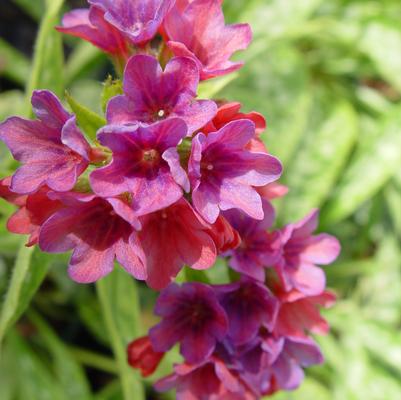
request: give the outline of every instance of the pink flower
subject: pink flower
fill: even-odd
[[[251,29],[248,24],[225,25],[224,17],[220,0],[192,0],[185,8],[185,2],[183,2],[167,16],[164,22],[164,29],[169,40],[168,45],[176,56],[187,56],[193,58],[197,63],[201,72],[201,80],[208,79],[235,71],[244,65],[240,62],[233,62],[229,59],[236,51],[246,49],[251,41],[252,37]]]
[[[0,180],[0,197],[4,198],[7,201],[19,207],[19,208],[9,219],[7,223],[7,228],[10,232],[29,236],[27,244],[28,247],[35,245],[38,241],[38,237],[41,225],[55,212],[63,206],[58,200],[53,200],[48,197],[49,188],[43,187],[36,192],[29,195],[19,195],[10,191],[11,177]]]
[[[186,136],[187,130],[185,123],[179,118],[159,122],[147,127],[139,126],[109,126],[102,129],[97,136],[101,144],[110,148],[114,154],[111,164],[91,172],[90,179],[91,186],[96,194],[103,197],[112,197],[127,192],[129,195],[131,206],[137,216],[144,215],[165,208],[179,200],[183,194],[182,186],[189,192],[189,182],[185,172],[181,166],[176,148],[179,142]]]
[[[64,33],[81,38],[91,43],[105,52],[123,59],[127,59],[130,52],[127,38],[114,26],[105,19],[105,11],[92,5],[89,9],[77,9],[65,14],[62,20],[62,26],[55,27],[58,31]]]
[[[188,124],[188,136],[200,128],[215,115],[217,107],[213,101],[205,100],[195,100],[199,79],[199,73],[196,63],[188,57],[177,57],[169,61],[163,71],[157,60],[153,57],[145,55],[139,55],[131,58],[126,67],[124,75],[124,89],[125,95],[115,97],[109,101],[107,112],[107,119],[110,124],[122,124],[139,122],[151,124],[160,120],[177,117],[182,119]]]
[[[84,172],[88,165],[91,155],[91,150],[83,135],[78,129],[74,118],[66,112],[59,101],[50,91],[35,91],[32,97],[32,105],[38,120],[32,121],[16,117],[11,117],[0,125],[0,139],[6,143],[16,160],[20,161],[22,165],[13,176],[10,187],[12,191],[22,194],[28,194],[34,192],[43,185],[47,185],[51,189],[58,191],[70,191],[76,183],[78,176]]]
[[[141,45],[151,40],[156,34],[164,18],[174,3],[174,0],[89,0],[89,3],[102,9],[105,13],[104,17],[106,21],[115,27],[128,38],[134,45]]]
[[[239,234],[221,214],[217,219],[215,223],[210,226],[208,233],[213,239],[215,243],[217,249],[219,253],[226,252],[230,250],[235,249],[241,244],[241,238]]]
[[[148,277],[142,261],[134,251],[136,236],[132,224],[138,224],[134,217],[121,205],[122,201],[115,199],[105,200],[92,195],[76,194],[57,195],[65,203],[65,207],[54,214],[44,223],[40,231],[39,244],[41,250],[50,253],[61,253],[73,250],[69,266],[69,273],[72,279],[80,283],[89,283],[94,282],[113,271],[115,259],[131,274],[136,278],[142,280]]]
[[[210,223],[214,223],[218,217],[219,212],[234,208],[240,209],[254,219],[262,220],[264,215],[260,196],[253,187],[258,186],[263,186],[276,180],[280,177],[282,170],[280,162],[273,156],[263,153],[252,153],[244,148],[255,135],[255,126],[251,121],[245,120],[232,121],[216,132],[210,133],[206,136],[200,132],[192,141],[192,149],[188,167],[189,175],[193,191],[193,203],[198,212]]]
[[[147,283],[152,289],[160,290],[167,286],[176,276],[183,266],[187,265],[195,269],[207,269],[215,263],[216,255],[216,248],[212,238],[208,233],[210,227],[200,218],[187,201],[183,199],[167,208],[140,218],[142,229],[138,232],[139,246],[135,246],[139,256],[143,257],[147,272]]]
[[[168,391],[174,388],[177,390],[177,400],[256,400],[256,398],[252,393],[247,386],[243,384],[233,372],[229,370],[225,364],[216,357],[212,358],[199,365],[193,365],[186,363],[175,366],[174,373],[158,381],[155,385],[156,390],[161,392]]]
[[[223,339],[227,333],[228,325],[227,317],[224,310],[218,302],[216,294],[211,287],[200,283],[185,283],[182,287],[172,284],[162,291],[156,303],[155,314],[161,317],[162,321],[150,330],[149,334],[154,350],[161,352],[165,352],[171,349],[176,343],[180,343],[181,353],[188,363],[196,364],[204,362],[213,353],[217,341]]]
[[[276,198],[280,198],[284,196],[288,193],[288,187],[285,186],[276,182],[274,182],[261,187],[256,188],[261,197],[269,201],[274,199]]]
[[[241,103],[237,102],[231,102],[222,105],[219,107],[215,116],[206,126],[201,129],[204,134],[217,131],[223,127],[228,123],[236,120],[243,119],[247,119],[252,121],[255,125],[255,130],[257,135],[260,135],[266,128],[266,123],[265,119],[262,114],[256,112],[244,113],[240,112],[241,107]]]
[[[279,297],[281,303],[274,331],[277,336],[293,336],[306,337],[307,333],[322,334],[326,334],[329,330],[329,326],[326,320],[320,315],[319,308],[323,307],[327,308],[332,306],[336,299],[335,294],[329,291],[325,291],[321,294],[317,296],[312,296],[308,297],[301,293],[294,290],[287,293],[282,293]]]
[[[148,336],[147,336],[136,339],[128,345],[127,350],[128,362],[131,367],[136,369],[140,369],[142,377],[147,377],[153,374],[153,373],[157,368],[163,358],[165,353],[155,351]]]
[[[272,265],[279,255],[281,247],[280,236],[276,233],[268,233],[267,231],[272,225],[275,219],[275,213],[274,209],[269,202],[263,200],[264,219],[260,221],[253,219],[237,210],[230,210],[223,213],[235,230],[237,230],[241,238],[241,242],[240,246],[233,250],[227,252],[226,255],[230,257],[229,262],[229,266],[235,270],[252,278],[264,282],[265,280],[265,268]]]
[[[326,265],[331,263],[338,257],[340,250],[340,244],[336,238],[327,234],[312,235],[318,224],[318,210],[314,210],[302,220],[297,223],[288,225],[280,231],[282,244],[282,250],[281,255],[275,265],[276,270],[282,281],[286,291],[296,289],[306,295],[312,296],[321,294],[324,290],[325,284],[325,275],[323,270],[314,264]]]

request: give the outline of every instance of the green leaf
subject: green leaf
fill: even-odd
[[[91,44],[87,42],[81,41],[74,49],[68,59],[65,69],[65,81],[67,85],[75,81],[79,78],[86,75],[91,69],[101,67],[105,64],[107,59],[101,51],[97,48]]]
[[[294,160],[285,176],[285,183],[291,188],[285,199],[284,206],[282,213],[285,217],[285,222],[298,219],[307,214],[312,208],[319,207],[329,195],[347,160],[355,142],[357,131],[357,117],[351,105],[347,103],[339,103],[330,116],[317,131],[311,131],[303,141],[303,145],[298,151]]]
[[[141,332],[140,312],[138,295],[135,281],[124,271],[119,266],[108,276],[97,282],[97,290],[102,310],[103,316],[115,357],[117,362],[124,398],[126,400],[142,400],[145,398],[138,372],[133,370],[127,363],[126,348],[130,341],[139,336]]]
[[[358,43],[360,47],[372,60],[379,73],[387,80],[399,90],[401,90],[401,54],[400,50],[401,46],[401,29],[398,23],[382,18],[371,21],[366,25],[366,29]]]
[[[22,290],[29,268],[33,252],[33,248],[26,248],[25,243],[26,239],[25,236],[21,242],[20,248],[15,263],[11,280],[2,308],[0,319],[0,345],[7,330],[15,319],[15,313],[19,306]]]
[[[201,99],[210,99],[217,95],[221,91],[229,84],[236,79],[240,75],[237,73],[233,73],[223,77],[217,78],[203,82],[199,84],[197,97]]]
[[[340,221],[353,213],[364,202],[376,194],[382,188],[401,166],[401,114],[398,108],[387,119],[381,127],[382,134],[376,140],[372,141],[362,154],[354,160],[346,171],[335,190],[329,202],[322,212],[322,223],[326,224]]]
[[[54,255],[45,255],[38,250],[31,247],[29,248],[25,247],[26,238],[24,237],[19,249],[13,270],[11,281],[6,294],[2,308],[0,319],[0,344],[7,331],[20,317],[26,309],[34,295],[43,281],[49,268],[50,264],[54,259]]]
[[[53,27],[59,22],[60,9],[63,4],[63,0],[46,0],[46,10],[42,20],[40,26],[35,46],[35,50],[33,63],[30,77],[26,89],[27,97],[30,97],[34,89],[44,88],[54,91],[57,95],[61,96],[64,87],[63,76],[63,50],[61,36]],[[26,115],[30,115],[31,105],[27,100],[26,111]]]
[[[17,388],[17,400],[23,400],[27,399],[36,400],[66,400],[71,398],[64,396],[61,388],[49,370],[27,343],[23,340],[17,332],[13,331],[11,335],[8,336],[6,345],[12,353],[14,357],[14,361],[12,367],[13,373],[18,377]]]
[[[51,354],[52,358],[52,365],[58,379],[60,387],[67,398],[78,400],[90,400],[92,397],[87,379],[84,372],[83,368],[77,363],[69,350],[40,316],[39,314],[30,311],[29,317],[38,330],[41,339]]]
[[[104,83],[104,85],[102,93],[102,101],[101,99],[102,105],[102,109],[105,114],[107,106],[107,105],[110,99],[118,95],[124,94],[123,93],[123,84],[121,80],[117,79],[118,80],[113,80],[112,76],[110,74]]]
[[[105,119],[76,101],[73,97],[66,92],[65,95],[68,103],[76,116],[78,125],[86,134],[92,141],[96,141],[96,135],[97,131],[107,123]]]
[[[40,20],[45,10],[45,0],[35,0],[34,2],[31,0],[13,0],[14,4],[15,3],[22,9],[32,17],[36,20]]]
[[[18,114],[23,112],[22,107],[24,100],[24,96],[23,92],[16,90],[12,90],[1,93],[0,98],[0,120],[3,120],[9,116],[14,114]],[[0,163],[4,162],[3,161],[3,154],[0,159]]]
[[[22,86],[25,86],[26,78],[29,74],[30,64],[28,59],[21,53],[16,49],[9,44],[4,40],[0,38],[0,74]]]

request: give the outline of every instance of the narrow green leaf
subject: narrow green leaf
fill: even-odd
[[[36,1],[28,0],[13,0],[17,5],[32,17],[36,20],[40,20],[45,10],[45,0],[34,0]]]
[[[328,224],[337,222],[352,214],[360,205],[378,192],[383,186],[401,167],[401,114],[398,108],[388,118],[383,125],[382,130],[382,134],[374,141],[369,146],[350,166],[346,171],[333,193],[332,197],[322,213],[322,222]]]
[[[319,207],[328,196],[350,154],[356,139],[357,131],[357,117],[351,105],[347,103],[339,103],[331,115],[316,132],[310,132],[303,142],[302,147],[297,153],[294,161],[287,172],[285,182],[291,189],[286,197],[282,213],[285,217],[285,222],[301,218],[313,208]]]
[[[54,332],[40,316],[40,315],[34,312],[30,312],[29,317],[36,327],[40,336],[50,353],[52,357],[52,365],[58,379],[60,387],[67,398],[78,400],[90,400],[92,397],[87,379],[83,369],[76,361],[69,350],[57,336]]]
[[[399,25],[390,20],[387,20],[382,17],[368,23],[362,37],[358,42],[358,46],[371,58],[378,72],[387,80],[399,90],[401,90],[401,76],[400,72],[401,66],[401,29]]]
[[[21,242],[19,251],[16,259],[10,284],[3,304],[0,319],[0,345],[8,328],[9,328],[13,320],[15,320],[15,314],[19,306],[21,293],[28,271],[33,252],[33,248],[27,248],[25,245],[26,239],[25,236]]]
[[[0,344],[7,331],[21,316],[28,306],[31,300],[45,277],[51,263],[54,259],[54,256],[42,253],[37,249],[25,247],[26,238],[23,239],[19,249],[13,270],[11,281],[6,294],[1,313],[0,320]]]
[[[124,398],[126,400],[144,400],[144,393],[138,372],[129,367],[127,361],[126,348],[129,342],[141,334],[141,328],[139,302],[136,285],[135,281],[124,271],[120,268],[116,268],[111,274],[97,282],[97,290],[102,309],[103,316],[117,362]]]
[[[392,182],[387,188],[385,192],[385,196],[386,200],[392,219],[392,223],[400,239],[401,237],[401,188],[397,184]]]
[[[69,350],[76,360],[82,364],[89,367],[112,374],[118,374],[118,369],[114,360],[109,358],[106,356],[89,351],[81,348],[69,347]]]
[[[121,80],[118,79],[114,81],[110,74],[104,83],[104,85],[102,93],[102,108],[103,112],[106,112],[107,105],[110,99],[118,95],[124,94],[123,93],[123,84]]]
[[[54,91],[57,95],[61,96],[64,87],[63,76],[63,50],[61,36],[54,28],[59,21],[60,10],[64,0],[46,0],[46,10],[40,25],[36,43],[33,64],[31,74],[26,89],[27,95],[29,98],[34,89],[45,88]],[[26,114],[29,115],[31,107],[27,101],[26,110]]]
[[[15,330],[7,337],[7,347],[14,357],[14,363],[10,367],[18,378],[17,387],[17,400],[23,400],[27,399],[38,400],[66,400],[71,398],[64,396],[61,388],[50,371],[28,344]]]
[[[95,141],[97,131],[107,123],[105,119],[76,101],[67,91],[65,94],[68,103],[76,116],[78,124],[82,130],[86,133],[91,140]]]
[[[28,59],[21,53],[16,49],[9,44],[4,40],[0,38],[0,74],[22,86],[24,86],[26,81],[26,77],[29,75],[30,63]]]

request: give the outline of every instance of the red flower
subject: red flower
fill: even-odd
[[[148,336],[144,336],[135,340],[128,345],[127,352],[128,358],[128,362],[130,366],[136,369],[140,369],[143,377],[150,376],[156,370],[162,359],[165,353],[159,352],[154,352],[152,345]]]

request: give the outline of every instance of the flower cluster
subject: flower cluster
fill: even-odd
[[[105,114],[105,124],[92,139],[80,122],[80,115],[68,112],[55,95],[45,90],[34,91],[32,98],[35,121],[13,116],[0,125],[0,137],[20,165],[14,175],[0,180],[0,196],[19,208],[7,223],[11,232],[30,235],[27,246],[38,245],[42,251],[52,253],[72,252],[69,268],[70,277],[81,284],[94,282],[113,271],[115,259],[131,275],[156,290],[162,290],[155,311],[162,321],[145,337],[134,341],[129,348],[129,362],[146,376],[152,373],[165,353],[179,342],[184,363],[175,367],[175,373],[155,384],[160,391],[176,387],[179,399],[256,399],[280,389],[293,389],[302,381],[302,367],[321,362],[322,356],[309,334],[328,331],[327,323],[320,317],[317,306],[327,306],[335,299],[325,288],[325,273],[317,266],[331,263],[338,255],[339,245],[336,239],[326,234],[314,235],[318,214],[315,210],[303,220],[279,230],[271,230],[276,216],[270,200],[284,195],[288,189],[276,182],[282,174],[281,162],[268,152],[260,137],[266,126],[263,116],[256,112],[241,113],[241,104],[196,98],[201,81],[231,73],[243,65],[230,60],[235,51],[246,49],[252,38],[248,24],[225,25],[221,0],[89,0],[90,8],[70,11],[64,17],[59,31],[87,40],[109,55],[122,76],[121,91],[109,99]],[[227,259],[233,278],[226,286],[193,282],[179,286],[172,283],[184,265],[201,271],[212,267],[219,255]]]
[[[325,290],[324,272],[314,264],[329,264],[337,257],[340,249],[338,241],[328,234],[312,235],[317,223],[317,212],[315,211],[298,223],[288,225],[281,230],[269,231],[274,219],[274,211],[270,203],[264,201],[265,217],[263,221],[254,220],[242,212],[228,210],[224,214],[228,221],[237,229],[241,239],[240,246],[225,253],[231,268],[240,273],[236,280],[227,285],[215,285],[196,282],[170,285],[161,292],[154,311],[162,320],[150,330],[148,336],[133,341],[128,348],[129,361],[132,366],[141,370],[144,376],[152,374],[167,351],[178,343],[184,362],[174,367],[174,373],[156,383],[156,389],[162,391],[176,388],[178,400],[197,399],[257,399],[280,390],[293,390],[299,386],[304,376],[303,368],[323,362],[323,357],[316,343],[309,334],[326,334],[329,328],[325,320],[320,316],[319,307],[328,307],[335,302],[335,294]]]

